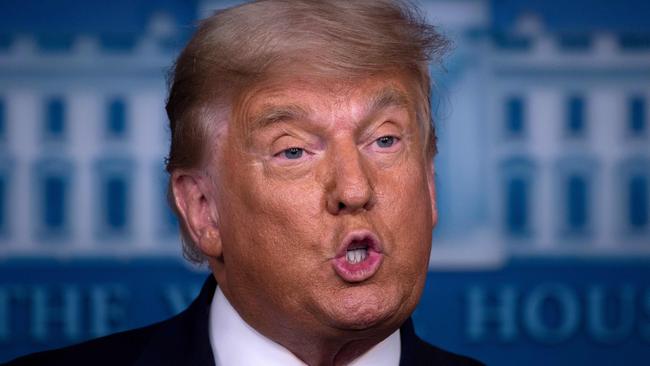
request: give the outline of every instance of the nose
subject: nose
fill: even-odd
[[[347,213],[355,213],[362,210],[369,210],[374,204],[374,193],[369,174],[369,167],[367,167],[362,155],[353,143],[345,147],[339,148],[332,158],[332,166],[331,166],[327,192],[327,209],[331,214],[336,215]]]

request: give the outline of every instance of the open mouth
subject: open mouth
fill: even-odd
[[[376,235],[369,231],[365,230],[350,232],[342,242],[339,250],[336,256],[333,260],[333,266],[337,274],[344,280],[348,282],[361,282],[371,277],[376,273],[380,266],[383,258],[381,244]]]

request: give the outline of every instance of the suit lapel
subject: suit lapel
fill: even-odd
[[[400,366],[408,366],[429,364],[431,363],[426,363],[426,358],[423,352],[423,342],[415,333],[412,319],[409,317],[400,329],[401,352],[400,359]]]
[[[186,310],[175,317],[161,324],[161,328],[151,340],[138,360],[134,365],[178,365],[211,366],[215,365],[209,337],[209,316],[210,306],[216,287],[216,281],[211,274],[204,284],[199,295]]]

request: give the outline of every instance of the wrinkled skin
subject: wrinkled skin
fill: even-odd
[[[413,87],[406,76],[393,73],[350,83],[296,79],[266,84],[252,92],[234,113],[236,117],[216,135],[214,152],[203,174],[189,171],[175,173],[172,180],[181,215],[198,246],[208,256],[211,268],[225,295],[244,319],[261,333],[283,345],[309,364],[345,364],[389,335],[400,326],[411,313],[419,300],[426,276],[432,229],[437,219],[431,157],[426,155],[422,133],[415,116]],[[368,229],[380,239],[384,259],[375,274],[362,282],[348,283],[334,271],[332,261],[346,233],[359,229]],[[370,110],[369,103],[387,92],[394,97]]]

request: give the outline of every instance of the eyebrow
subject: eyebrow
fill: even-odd
[[[370,116],[381,110],[391,107],[406,107],[409,103],[409,99],[405,93],[393,87],[386,87],[371,97],[366,107],[365,112],[366,116]]]
[[[291,121],[305,119],[309,116],[310,112],[303,107],[295,104],[289,104],[285,105],[270,105],[262,109],[253,119],[251,123],[252,130],[261,129],[274,124],[281,122]]]

